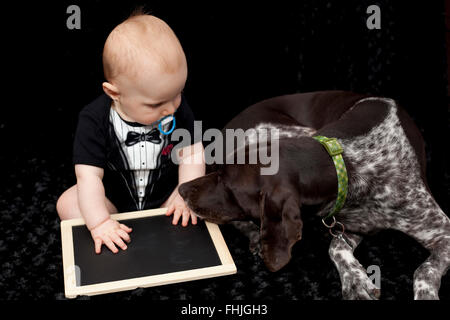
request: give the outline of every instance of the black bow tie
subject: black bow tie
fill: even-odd
[[[155,128],[150,131],[146,133],[141,133],[131,132],[133,131],[128,132],[127,137],[125,143],[126,146],[132,146],[136,144],[141,141],[143,142],[146,141],[156,144],[160,144],[162,140],[161,140],[159,132],[159,130]]]

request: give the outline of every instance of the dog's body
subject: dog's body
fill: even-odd
[[[347,198],[344,206],[335,218],[346,227],[344,236],[332,238],[329,253],[340,274],[344,298],[357,299],[379,298],[379,291],[368,278],[365,270],[353,256],[353,252],[363,236],[385,229],[399,230],[411,236],[431,252],[430,256],[414,273],[414,291],[416,299],[437,299],[441,278],[450,266],[450,220],[441,210],[432,196],[426,182],[424,143],[419,131],[406,113],[391,99],[365,96],[341,91],[331,91],[289,95],[270,99],[249,107],[227,124],[225,128],[257,129],[276,128],[280,130],[279,147],[279,173],[267,177],[259,174],[258,165],[230,165],[214,166],[208,175],[180,186],[179,191],[190,207],[201,217],[219,223],[235,220],[260,220],[261,252],[267,267],[274,272],[289,262],[292,245],[301,238],[302,223],[300,215],[301,206],[319,205],[318,216],[323,217],[328,214],[336,201],[337,191],[336,169],[331,158],[321,144],[311,137],[318,135],[337,138],[344,150],[343,157],[346,165],[349,182]]]

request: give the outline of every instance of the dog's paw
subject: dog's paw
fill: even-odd
[[[416,280],[414,283],[414,300],[439,300],[439,296],[438,294],[439,288],[439,284],[434,284],[424,280]]]
[[[438,296],[437,292],[424,290],[418,290],[418,291],[414,293],[414,300],[439,300],[439,296]]]
[[[372,281],[368,278],[366,273],[361,270],[352,270],[351,272],[347,272],[343,275],[342,282],[342,291],[343,299],[348,300],[378,300],[381,292],[379,288],[374,285]]]
[[[439,300],[439,290],[441,283],[441,274],[437,268],[433,264],[428,261],[426,261],[415,271],[414,276],[414,300]]]

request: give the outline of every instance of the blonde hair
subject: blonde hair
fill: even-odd
[[[162,20],[154,16],[148,14],[139,9],[133,12],[126,20],[114,28],[106,40],[103,51],[103,67],[105,79],[110,82],[120,74],[125,73],[130,76],[136,76],[142,69],[145,65],[155,65],[165,72],[170,73],[175,72],[185,60],[184,52],[178,39],[172,29]]]

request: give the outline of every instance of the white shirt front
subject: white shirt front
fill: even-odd
[[[158,179],[159,177],[153,177],[154,171],[152,170],[159,168],[161,152],[168,142],[168,136],[162,134],[158,129],[158,123],[150,124],[152,125],[133,126],[124,121],[115,110],[111,107],[110,116],[110,120],[113,126],[121,147],[128,161],[129,169],[134,171],[134,178],[137,189],[140,209],[142,208],[142,201],[145,195],[145,191],[149,181],[153,181],[154,178]],[[161,140],[161,143],[155,143],[148,141],[139,141],[133,145],[129,146],[125,144],[126,139],[129,132],[135,132],[140,135],[147,133],[155,129],[156,129]],[[170,128],[172,119],[168,118],[162,122],[162,128],[166,133]]]

